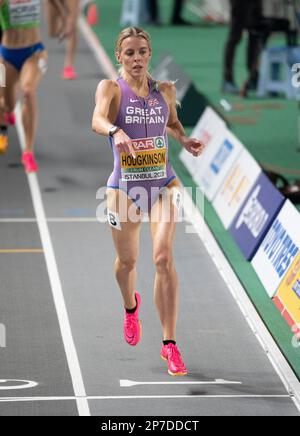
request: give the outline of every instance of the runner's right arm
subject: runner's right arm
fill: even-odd
[[[110,114],[110,110],[113,102],[117,97],[117,93],[119,92],[119,86],[115,81],[111,80],[102,80],[98,86],[95,101],[96,105],[93,116],[92,126],[92,130],[96,133],[105,136],[109,136],[110,129],[114,126],[113,122],[109,118]],[[136,156],[132,144],[131,140],[121,128],[114,136],[114,142],[116,147],[119,151],[124,153],[131,154],[135,158]]]

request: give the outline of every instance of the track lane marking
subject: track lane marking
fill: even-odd
[[[44,250],[42,249],[0,249],[0,254],[37,254],[44,253]]]
[[[140,382],[129,380],[120,380],[120,387],[129,387],[147,385],[171,385],[169,386],[176,385],[242,385],[242,383],[241,382],[233,381],[229,381],[221,379],[217,379],[213,381],[172,381],[156,382],[158,381],[152,382]]]
[[[59,274],[54,250],[48,226],[42,198],[41,191],[39,185],[37,174],[27,174],[27,178],[29,185],[34,209],[44,252],[46,264],[56,311],[66,356],[70,373],[77,404],[78,412],[80,416],[91,416],[88,402],[86,398],[86,392],[76,349],[72,333],[68,314],[65,302],[61,281]],[[21,108],[19,102],[16,107],[16,113],[17,121],[16,126],[19,139],[19,144],[23,152],[25,149],[25,135],[21,119]]]
[[[82,398],[82,400],[93,401],[121,400],[141,400],[164,399],[287,399],[291,400],[289,395],[277,395],[241,394],[236,395],[148,395],[126,396],[90,396]],[[59,401],[78,401],[78,397],[67,396],[65,397],[52,397],[0,397],[0,402],[36,402]]]

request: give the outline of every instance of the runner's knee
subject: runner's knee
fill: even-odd
[[[26,84],[22,85],[22,91],[24,100],[30,101],[34,99],[35,97],[36,91],[35,87],[30,84]]]
[[[154,253],[153,259],[156,269],[158,273],[166,273],[170,271],[173,265],[173,257],[171,251],[166,249],[161,249]]]
[[[117,258],[116,263],[116,268],[117,272],[128,273],[132,272],[136,267],[137,261],[135,258],[129,258],[125,260],[120,260],[122,259]]]

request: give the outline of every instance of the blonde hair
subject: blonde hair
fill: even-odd
[[[116,41],[115,48],[115,52],[116,54],[120,54],[122,50],[122,45],[125,39],[132,37],[137,37],[145,39],[147,43],[150,50],[151,52],[152,50],[152,45],[150,35],[144,30],[140,28],[136,27],[129,27],[127,28],[122,30],[118,37]],[[124,71],[122,66],[120,66],[118,70],[119,74],[122,76]],[[152,78],[150,73],[148,70],[147,74],[149,78]]]

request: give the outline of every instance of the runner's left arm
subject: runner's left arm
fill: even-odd
[[[170,83],[162,83],[161,86],[161,91],[169,105],[170,113],[168,122],[167,126],[168,130],[168,134],[181,144],[185,149],[196,157],[200,155],[204,151],[204,146],[202,142],[198,139],[192,138],[187,137],[183,126],[178,118],[176,106],[176,88],[174,84]]]

